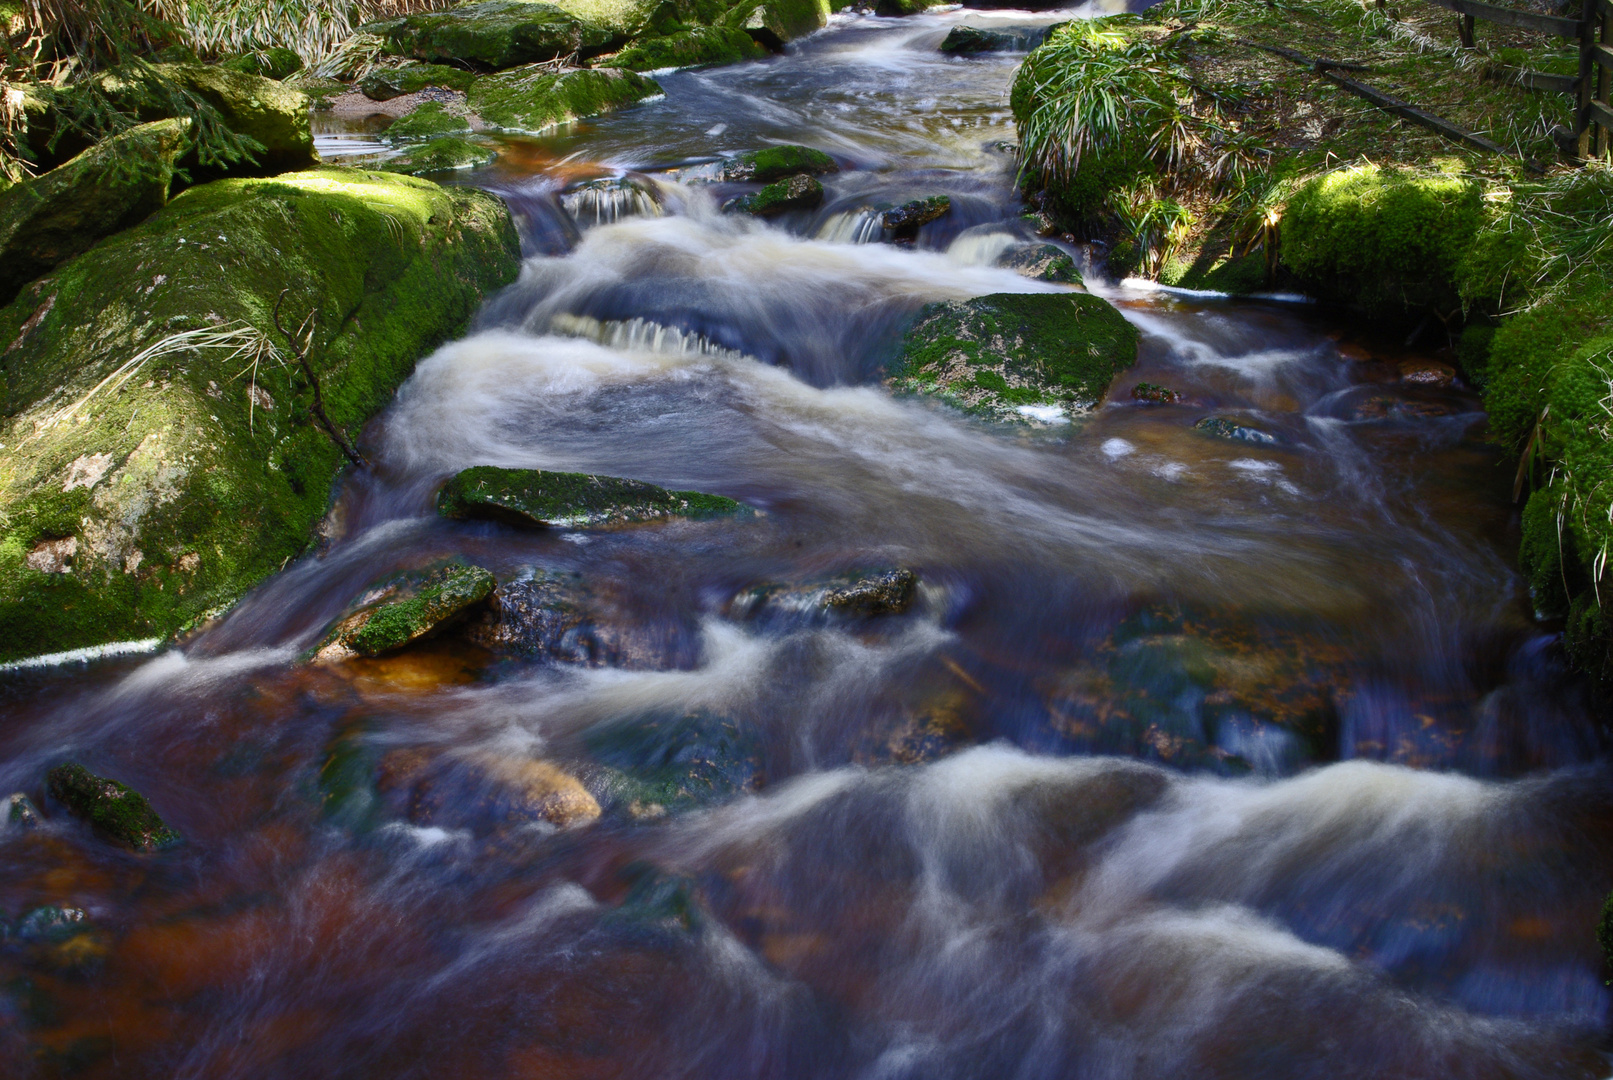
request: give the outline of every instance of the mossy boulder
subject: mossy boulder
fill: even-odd
[[[505,130],[535,133],[563,123],[624,108],[661,92],[659,85],[638,73],[613,69],[580,69],[561,72],[535,65],[483,77],[473,84],[468,95],[468,106],[487,124]]]
[[[738,26],[764,45],[776,49],[791,41],[816,31],[826,25],[831,8],[827,0],[748,0],[735,7],[725,21],[730,25]]]
[[[554,4],[516,0],[484,0],[439,11],[423,12],[367,25],[361,29],[379,36],[390,53],[433,62],[457,62],[497,70],[578,54],[588,56],[605,51],[618,36],[610,30],[572,15]]]
[[[470,121],[464,116],[450,111],[439,101],[425,101],[392,123],[385,131],[385,138],[392,142],[416,139],[427,139],[470,131]]]
[[[1103,397],[1114,377],[1136,361],[1138,333],[1113,306],[1092,295],[1065,293],[996,294],[965,301],[946,301],[925,306],[908,330],[886,381],[896,391],[936,396],[974,413],[1001,419],[1024,420],[1055,418],[1059,411],[1071,413],[1090,409]]]
[[[420,573],[404,575],[367,594],[362,607],[341,619],[327,634],[316,653],[316,660],[327,662],[356,656],[373,657],[392,651],[433,634],[487,600],[498,584],[492,573],[476,565],[452,564]]]
[[[1048,36],[1049,27],[981,27],[958,25],[952,28],[939,47],[941,52],[955,56],[967,56],[993,52],[1027,52],[1042,44]]]
[[[730,718],[702,710],[681,714],[655,714],[608,721],[591,728],[583,738],[591,756],[610,770],[607,781],[614,803],[634,819],[652,820],[674,812],[722,802],[758,788],[763,780],[761,747],[758,739]]]
[[[476,77],[474,73],[461,68],[435,64],[416,63],[394,68],[379,68],[366,75],[358,84],[360,90],[372,100],[385,101],[408,94],[416,93],[429,87],[440,87],[465,93]]]
[[[222,61],[219,66],[234,71],[275,80],[284,80],[304,69],[303,59],[292,49],[281,47],[271,47],[257,52],[249,53]]]
[[[158,65],[158,71],[215,108],[231,130],[264,146],[252,171],[242,166],[232,166],[230,172],[238,175],[256,171],[267,175],[319,165],[309,125],[309,97],[272,79],[204,64]],[[122,83],[109,75],[107,87],[122,86],[129,92],[121,103],[135,112],[143,122],[165,118],[160,104],[151,100],[134,84]]]
[[[731,499],[699,492],[668,490],[636,480],[576,473],[510,469],[482,466],[464,470],[449,480],[438,494],[437,512],[449,518],[485,518],[528,527],[586,527],[619,525],[676,517],[700,519],[749,513],[749,508]]]
[[[484,167],[497,159],[497,150],[486,143],[463,138],[443,137],[411,146],[402,153],[382,163],[380,168],[386,171],[418,176],[438,172]]]
[[[693,27],[662,36],[646,36],[635,41],[612,58],[612,63],[621,69],[642,72],[666,69],[728,64],[765,57],[768,51],[742,30],[730,27]]]
[[[1403,316],[1431,309],[1446,313],[1460,304],[1457,282],[1458,266],[1484,221],[1481,185],[1470,177],[1363,165],[1328,173],[1303,185],[1288,202],[1281,221],[1281,262],[1307,290],[1322,298],[1347,303],[1374,317]]]
[[[813,176],[797,175],[767,185],[759,191],[729,200],[723,207],[724,212],[744,213],[759,217],[768,218],[794,211],[812,210],[822,204],[825,194],[822,184]]]
[[[86,821],[99,835],[113,842],[137,851],[149,852],[177,843],[180,838],[162,819],[143,796],[117,781],[96,775],[80,764],[66,763],[49,770],[47,781],[49,794],[76,816]]]
[[[884,212],[881,219],[884,228],[891,231],[898,237],[910,237],[922,226],[938,220],[951,212],[951,199],[943,194],[913,200]]]
[[[918,577],[906,567],[847,572],[829,580],[799,585],[765,585],[745,590],[731,599],[726,614],[735,619],[777,621],[806,616],[815,618],[833,616],[867,617],[900,614],[908,611],[917,595]]]
[[[176,162],[187,149],[188,121],[172,119],[141,125],[97,145],[51,171],[0,192],[0,304],[9,303],[23,285],[104,238],[140,222],[166,204]]]
[[[33,284],[0,313],[0,526],[0,660],[174,632],[232,601],[304,548],[325,508],[343,455],[309,416],[310,390],[272,325],[272,312],[285,289],[283,320],[294,326],[313,316],[309,361],[321,380],[325,408],[334,423],[355,435],[431,348],[462,330],[487,293],[515,279],[520,244],[507,208],[494,196],[383,173],[324,168],[267,179],[224,180],[190,189],[138,226],[112,237]]]
[[[821,176],[839,172],[839,166],[831,156],[820,150],[798,145],[785,144],[743,153],[725,162],[720,173],[720,179],[725,182],[746,182],[767,184],[796,175]]]
[[[1038,280],[1057,283],[1081,284],[1083,279],[1074,258],[1064,250],[1052,244],[1025,245],[1005,253],[997,262],[998,267],[1015,270],[1023,276]]]

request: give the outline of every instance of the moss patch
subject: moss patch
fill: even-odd
[[[824,198],[824,189],[818,180],[810,176],[799,175],[790,177],[767,185],[757,192],[735,198],[724,204],[723,210],[767,218],[798,210],[810,210],[820,206]]]
[[[380,655],[426,637],[486,600],[498,585],[492,573],[478,566],[454,564],[392,582],[378,601],[374,601],[342,620],[330,631],[319,651],[320,658],[334,658],[351,653],[367,657]]]
[[[373,100],[384,101],[407,94],[416,93],[429,87],[442,87],[465,93],[475,78],[475,74],[462,68],[433,64],[410,64],[395,68],[380,68],[366,75],[358,84],[362,92]]]
[[[730,498],[691,491],[672,491],[635,480],[575,473],[529,470],[513,470],[484,466],[462,471],[450,480],[438,494],[438,513],[451,518],[489,518],[532,527],[575,527],[625,524],[669,517],[707,518],[747,513],[750,509]]]
[[[295,324],[315,315],[311,358],[330,417],[352,435],[390,397],[423,353],[462,329],[488,291],[514,280],[520,245],[507,209],[496,197],[383,173],[322,169],[263,180],[226,180],[191,189],[140,225],[107,240],[41,279],[0,312],[0,441],[8,448],[0,462],[0,660],[172,633],[232,601],[304,548],[343,459],[308,415],[310,392],[298,371],[280,361],[270,313],[286,288],[284,318]]]
[[[814,148],[796,145],[780,145],[740,154],[726,163],[721,173],[721,179],[728,182],[750,182],[768,184],[795,175],[819,176],[839,172],[839,167],[831,156]]]
[[[641,72],[672,68],[681,68],[729,64],[764,57],[768,52],[742,30],[730,27],[694,27],[663,36],[640,38],[612,58],[613,65],[626,70]]]
[[[617,36],[609,29],[578,18],[554,5],[523,0],[488,0],[436,12],[426,12],[364,26],[365,31],[379,35],[391,53],[429,61],[460,62],[497,70],[573,54],[594,55],[605,50]]]
[[[380,167],[385,171],[414,175],[424,175],[430,173],[482,167],[492,163],[497,157],[497,150],[486,143],[459,138],[443,137],[410,147],[401,154],[384,162]]]
[[[470,131],[469,121],[463,116],[447,111],[441,102],[425,101],[395,121],[385,132],[385,137],[390,141],[401,141],[413,139],[426,139]]]
[[[584,69],[559,72],[539,66],[529,66],[478,79],[469,90],[468,103],[471,109],[489,125],[512,131],[539,132],[559,124],[623,108],[660,93],[660,88],[654,81],[636,73],[614,69]]]
[[[1055,406],[1074,412],[1091,408],[1103,397],[1116,374],[1136,362],[1138,333],[1115,308],[1097,297],[1083,294],[1002,294],[926,305],[908,331],[887,382],[898,391],[939,396],[973,412],[1002,419],[1026,419],[1020,407]]]
[[[50,770],[47,780],[50,795],[92,826],[97,833],[109,840],[138,851],[153,851],[179,842],[180,836],[169,828],[144,797],[117,781],[96,775],[77,763],[66,763]]]

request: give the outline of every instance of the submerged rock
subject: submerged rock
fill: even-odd
[[[312,315],[317,332],[309,356],[333,424],[352,433],[393,395],[421,355],[462,329],[486,293],[515,278],[520,242],[507,208],[494,196],[385,173],[332,169],[299,172],[268,180],[233,179],[190,188],[145,222],[108,239],[39,280],[0,313],[0,442],[8,448],[0,485],[0,660],[171,633],[232,602],[306,546],[344,459],[330,437],[308,417],[311,391],[301,374],[256,351],[269,344],[286,351],[270,317],[284,290],[282,321],[295,325]],[[47,549],[63,556],[52,567],[32,554]]]
[[[1050,243],[1016,248],[1004,254],[997,262],[998,267],[1014,270],[1024,276],[1037,280],[1078,285],[1083,282],[1076,260],[1067,252]]]
[[[1113,307],[1095,296],[1063,292],[1052,294],[997,294],[966,301],[950,301],[926,305],[908,330],[887,381],[893,390],[939,397],[970,411],[1003,419],[1037,419],[1090,408],[1103,397],[1115,375],[1135,362],[1139,332]]]
[[[585,742],[590,754],[614,773],[610,785],[616,803],[632,817],[646,821],[692,807],[714,804],[757,789],[763,780],[760,744],[732,719],[701,710],[684,714],[644,716],[600,723],[586,733]]]
[[[1194,429],[1208,435],[1218,438],[1260,445],[1276,445],[1278,441],[1277,437],[1229,418],[1212,416],[1203,418],[1194,424]]]
[[[95,775],[79,764],[67,763],[51,769],[47,776],[48,793],[76,816],[86,821],[101,837],[138,851],[149,852],[177,843],[181,837],[167,826],[145,798],[117,781]]]
[[[730,498],[691,491],[672,491],[635,480],[586,474],[531,470],[515,470],[484,466],[465,470],[453,477],[438,494],[438,513],[450,518],[488,518],[522,526],[572,528],[628,524],[672,517],[705,518],[746,513],[750,509]]]
[[[724,212],[738,212],[766,218],[793,211],[814,209],[822,203],[825,191],[819,181],[809,176],[799,175],[767,185],[757,192],[732,199],[723,205]]]
[[[436,172],[483,167],[497,160],[497,151],[486,143],[461,138],[443,137],[411,146],[402,153],[382,163],[380,167],[385,171],[413,175],[422,175]]]
[[[464,116],[447,110],[440,101],[425,101],[392,123],[383,134],[386,139],[393,142],[415,139],[425,139],[470,131],[470,121]]]
[[[379,68],[366,75],[358,84],[360,90],[372,100],[385,101],[432,87],[439,87],[465,93],[476,77],[474,73],[452,66],[433,64],[409,64],[395,68]]]
[[[386,816],[402,818],[415,825],[465,829],[482,836],[541,823],[557,828],[580,827],[600,817],[599,802],[577,778],[551,761],[488,752],[446,753],[431,747],[412,747],[390,751],[380,757],[369,779],[373,782],[379,811]]]
[[[940,195],[913,200],[898,207],[884,212],[881,219],[884,228],[892,231],[899,237],[911,236],[922,226],[937,220],[951,212],[951,201],[948,196]]]
[[[731,27],[700,27],[696,26],[663,36],[640,38],[610,59],[611,65],[627,70],[641,72],[672,68],[683,68],[727,64],[764,57],[768,52],[743,30]]]
[[[542,65],[531,65],[480,78],[470,88],[467,99],[469,107],[488,125],[506,130],[536,133],[559,124],[621,109],[662,92],[656,82],[635,72],[612,69],[581,69],[559,72]]]
[[[812,148],[798,145],[780,145],[741,154],[725,163],[719,176],[723,182],[750,182],[766,184],[796,175],[819,176],[839,172],[839,166],[830,155]]]
[[[746,619],[778,615],[842,615],[863,617],[904,613],[909,609],[917,593],[918,575],[904,567],[879,570],[851,572],[826,581],[802,585],[767,585],[743,591],[728,604],[728,615]]]
[[[430,61],[457,61],[495,70],[577,54],[590,57],[606,50],[614,38],[612,31],[571,14],[554,5],[526,0],[486,0],[439,11],[423,12],[363,26],[363,31],[379,35],[389,53]]]
[[[14,793],[0,803],[0,811],[4,811],[4,826],[28,829],[35,828],[43,822],[37,809],[25,793]]]
[[[139,223],[166,204],[177,160],[188,150],[188,121],[171,119],[141,125],[98,144],[52,170],[0,191],[0,303],[9,303],[23,285],[112,234]]]
[[[1133,400],[1146,404],[1168,404],[1177,402],[1181,400],[1181,394],[1176,391],[1162,385],[1146,382],[1139,382],[1133,388],[1130,395]]]
[[[459,630],[461,636],[472,643],[500,655],[562,663],[642,669],[665,669],[676,666],[676,644],[664,631],[657,633],[624,620],[592,590],[580,575],[540,571],[530,578],[502,584],[490,595],[488,604]]]
[[[342,619],[327,635],[315,655],[316,661],[329,662],[357,656],[372,657],[401,647],[438,631],[446,624],[487,599],[497,584],[492,573],[478,566],[451,565],[416,575],[408,575],[384,587],[379,596],[372,594],[360,610]]]
[[[952,28],[939,47],[940,51],[950,55],[961,56],[992,52],[1027,52],[1044,43],[1052,27],[980,27],[957,25]]]

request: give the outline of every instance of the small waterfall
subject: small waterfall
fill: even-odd
[[[587,181],[561,194],[560,199],[562,205],[580,227],[613,224],[626,218],[639,216],[658,217],[665,213],[660,193],[651,180],[625,176]]]
[[[724,360],[742,360],[748,357],[743,353],[716,345],[703,335],[637,317],[627,320],[601,320],[586,316],[561,313],[552,317],[550,328],[557,335],[582,338],[610,348],[626,352],[649,352],[659,355],[698,356]]]
[[[860,244],[874,243],[882,239],[884,234],[882,219],[884,211],[863,205],[855,210],[838,212],[831,215],[817,230],[816,239],[832,242]]]

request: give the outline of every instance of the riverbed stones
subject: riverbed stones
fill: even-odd
[[[1234,418],[1218,416],[1203,417],[1193,425],[1195,430],[1215,438],[1258,445],[1275,446],[1279,441],[1275,436]]]
[[[488,599],[497,584],[493,574],[480,566],[454,564],[404,576],[367,595],[359,610],[343,618],[327,635],[314,657],[317,662],[334,662],[355,656],[374,657],[402,647],[439,631],[442,627]]]
[[[422,12],[395,19],[368,24],[361,29],[380,37],[389,53],[431,62],[457,62],[497,70],[577,54],[590,57],[606,50],[616,35],[612,31],[571,14],[554,5],[526,0],[485,0],[438,11]]]
[[[305,548],[345,459],[308,413],[311,391],[302,375],[257,349],[287,347],[270,318],[277,303],[292,326],[311,316],[316,330],[309,354],[331,421],[352,435],[394,392],[421,356],[462,328],[488,292],[513,280],[519,267],[519,240],[507,207],[493,195],[377,172],[324,168],[267,179],[230,179],[190,188],[145,222],[107,239],[34,283],[0,313],[0,434],[8,467],[0,473],[0,661],[117,641],[166,636],[226,606]],[[28,561],[45,544],[73,551],[58,573],[41,570]]]
[[[559,196],[562,206],[580,226],[608,224],[633,216],[662,216],[665,212],[660,192],[649,179],[630,176],[590,179],[570,187]]]
[[[47,785],[50,796],[92,827],[97,834],[112,842],[137,851],[152,852],[179,842],[179,836],[167,825],[144,797],[116,780],[96,775],[80,764],[70,762],[54,767],[47,775]]]
[[[582,528],[626,525],[676,517],[699,519],[746,514],[750,509],[732,499],[700,492],[670,490],[636,480],[579,473],[510,469],[482,466],[462,471],[446,483],[437,496],[438,513],[449,518],[484,518],[527,527]]]
[[[820,182],[811,176],[797,175],[765,186],[760,191],[734,198],[724,204],[723,211],[727,213],[743,213],[762,218],[770,218],[790,212],[816,209],[824,200],[824,190]]]
[[[627,70],[642,72],[673,68],[685,68],[735,63],[765,57],[768,52],[743,30],[732,27],[705,27],[695,26],[665,36],[640,38],[610,59],[611,65]]]
[[[1075,259],[1067,252],[1052,244],[1031,244],[1012,249],[1001,256],[996,263],[1000,267],[1014,270],[1023,276],[1036,280],[1056,283],[1081,285],[1082,277]]]
[[[621,109],[662,92],[654,81],[635,72],[609,68],[558,71],[543,65],[530,65],[477,79],[468,92],[467,104],[487,125],[504,130],[537,133],[560,124]]]
[[[912,237],[920,227],[940,219],[951,211],[951,199],[943,194],[916,199],[884,212],[880,220],[885,230],[893,232],[897,238]]]
[[[433,87],[465,92],[477,76],[461,68],[445,65],[417,63],[394,68],[377,68],[360,80],[358,86],[365,96],[376,101],[386,101]]]
[[[0,191],[0,304],[11,302],[23,285],[112,234],[139,223],[166,203],[177,160],[188,150],[188,121],[170,119],[137,126],[94,146],[56,168]]]
[[[839,166],[830,155],[814,148],[798,145],[786,144],[743,153],[725,162],[720,173],[720,179],[725,182],[745,182],[767,184],[797,175],[818,176],[833,174],[839,171]]]
[[[680,655],[692,660],[696,648],[679,649],[678,634],[668,634],[665,626],[644,627],[626,616],[612,603],[597,593],[580,574],[538,569],[528,577],[500,584],[485,604],[455,631],[462,638],[501,657],[530,661],[639,670],[665,670],[676,666]]]
[[[1042,44],[1052,27],[978,27],[958,24],[952,28],[939,47],[941,52],[955,56],[968,56],[993,52],[1027,52]]]
[[[995,294],[964,301],[946,301],[925,306],[908,329],[886,382],[895,391],[935,397],[982,416],[1019,422],[1055,419],[1092,408],[1106,393],[1113,377],[1136,361],[1138,333],[1113,306],[1096,297],[1080,293]]]
[[[400,154],[383,162],[379,168],[385,171],[419,176],[439,172],[485,167],[497,159],[497,150],[485,142],[463,138],[441,137],[408,147]]]

